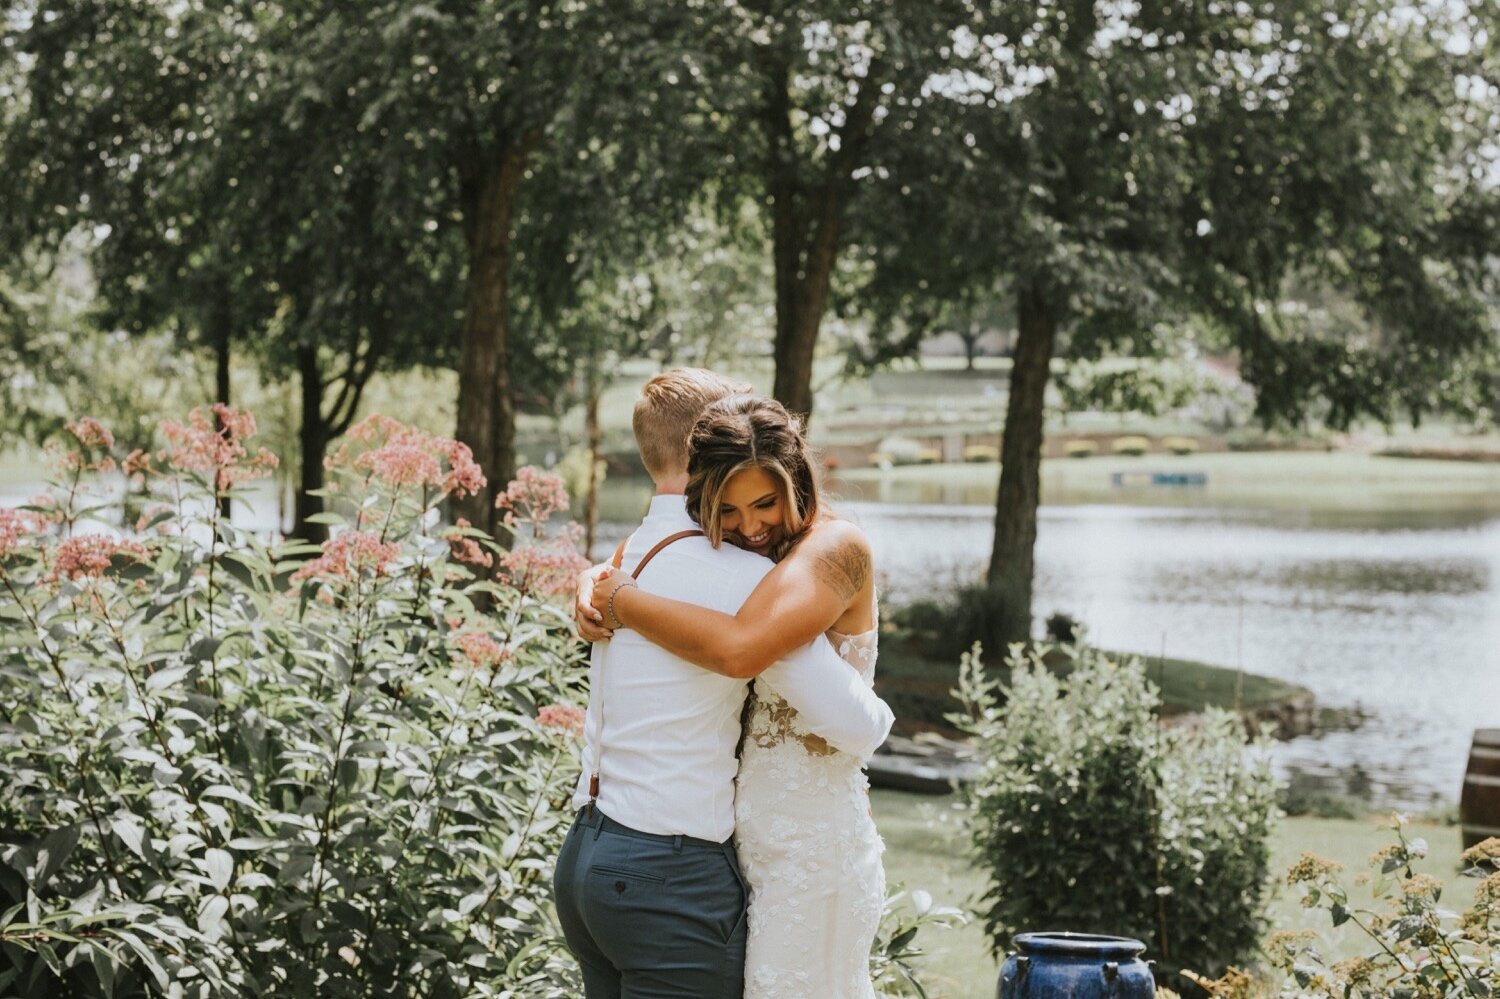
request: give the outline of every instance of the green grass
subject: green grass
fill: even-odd
[[[1211,706],[1232,710],[1271,706],[1307,693],[1305,688],[1282,680],[1184,659],[1144,657],[1148,678],[1160,688],[1165,714],[1198,713]],[[958,685],[958,662],[926,657],[910,643],[897,638],[882,641],[880,675],[876,687],[896,714],[901,731],[906,732],[943,727],[943,716],[960,708],[948,693]],[[1106,653],[1118,657],[1122,653]]]
[[[47,464],[40,454],[30,449],[18,449],[0,454],[0,487],[39,486],[46,481],[51,473]]]
[[[937,903],[969,910],[985,886],[983,874],[968,862],[962,812],[953,796],[925,797],[878,789],[871,794],[873,811],[886,845],[885,862],[888,882],[930,892]],[[1351,925],[1332,932],[1325,912],[1302,908],[1295,893],[1280,885],[1279,877],[1305,851],[1340,862],[1348,869],[1346,879],[1354,905],[1369,900],[1365,889],[1353,887],[1353,875],[1364,870],[1367,856],[1393,841],[1390,830],[1380,828],[1385,819],[1343,820],[1298,817],[1282,820],[1273,834],[1271,872],[1279,878],[1267,908],[1271,929],[1311,929],[1323,936],[1323,953],[1333,959],[1367,952],[1363,939]],[[921,963],[935,999],[991,999],[999,969],[977,918],[967,925],[953,930],[936,930],[919,939],[926,953]],[[1475,881],[1459,877],[1460,832],[1456,827],[1413,822],[1407,835],[1425,837],[1432,851],[1420,869],[1446,881],[1450,886],[1443,899],[1444,908],[1459,910],[1472,903]]]
[[[1160,688],[1163,704],[1180,711],[1197,712],[1211,706],[1228,709],[1261,707],[1277,704],[1291,697],[1307,693],[1306,688],[1278,679],[1189,660],[1153,657],[1143,657],[1148,678]],[[1124,654],[1109,653],[1117,657]]]
[[[1155,454],[1132,458],[1105,456],[1084,459],[1048,458],[1042,464],[1042,502],[1050,504],[1178,505],[1310,510],[1315,512],[1484,510],[1500,512],[1500,464],[1381,457],[1355,452],[1231,452],[1182,456]],[[948,464],[877,469],[853,469],[839,473],[833,488],[846,499],[877,498],[905,502],[942,502],[993,503],[999,475],[994,464]],[[1203,472],[1208,482],[1203,488],[1114,487],[1113,472]]]

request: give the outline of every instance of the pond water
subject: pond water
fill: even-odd
[[[1274,758],[1282,776],[1320,789],[1366,799],[1377,807],[1427,810],[1457,802],[1473,728],[1500,725],[1500,513],[1481,502],[1478,509],[1319,511],[1198,506],[1165,506],[1112,504],[1045,505],[1039,515],[1035,611],[1039,620],[1060,609],[1087,623],[1091,642],[1117,650],[1198,660],[1291,680],[1312,689],[1322,707],[1362,709],[1370,717],[1357,728],[1278,743]],[[838,509],[863,525],[871,538],[888,599],[897,602],[979,576],[987,563],[993,534],[993,506],[966,502],[901,502],[899,493],[889,501],[844,499]],[[617,483],[607,536],[618,537],[646,494],[638,484]]]

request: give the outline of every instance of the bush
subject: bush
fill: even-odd
[[[1151,447],[1149,439],[1143,436],[1135,435],[1128,435],[1117,438],[1111,445],[1112,451],[1115,455],[1130,456],[1139,456],[1147,454]]]
[[[1199,449],[1199,444],[1197,440],[1189,437],[1173,436],[1165,439],[1162,444],[1169,452],[1175,455],[1188,455],[1196,453]]]
[[[1077,619],[1066,613],[1060,611],[1052,614],[1045,620],[1045,629],[1048,639],[1059,644],[1073,644],[1079,640],[1083,631],[1083,625]]]
[[[922,464],[934,464],[942,462],[942,453],[940,449],[924,447],[917,452],[917,463]]]
[[[1371,808],[1362,800],[1353,796],[1310,786],[1303,781],[1282,787],[1278,791],[1278,806],[1287,816],[1312,816],[1320,818],[1345,819],[1360,819],[1368,816]]]
[[[325,545],[271,545],[220,518],[218,501],[274,463],[244,444],[256,431],[249,415],[221,407],[184,425],[163,423],[163,450],[127,457],[125,466],[162,505],[137,524],[138,539],[81,531],[84,516],[108,513],[74,506],[84,472],[105,472],[113,439],[91,420],[75,425],[59,499],[0,515],[0,883],[0,993],[12,996],[574,996],[580,991],[549,914],[550,870],[566,820],[582,691],[566,613],[547,596],[570,582],[576,557],[543,523],[566,499],[558,480],[527,470],[503,498],[524,545],[506,553],[473,529],[436,530],[437,504],[448,494],[476,490],[483,480],[466,447],[375,417],[350,432],[351,445],[330,458],[332,484],[350,509]]]
[[[1096,441],[1089,439],[1076,439],[1068,441],[1065,445],[1065,453],[1067,457],[1076,458],[1085,458],[1090,457],[1098,453],[1099,447]]]
[[[1033,651],[1014,663],[1008,690],[985,674],[976,652],[963,659],[959,694],[967,713],[953,719],[973,737],[984,770],[966,792],[973,855],[989,878],[982,915],[997,952],[1019,931],[1050,929],[1119,934],[1143,939],[1166,973],[1186,966],[1217,971],[1254,953],[1259,939],[1274,806],[1274,785],[1264,753],[1246,754],[1240,720],[1228,712],[1211,712],[1201,727],[1163,730],[1157,724],[1158,694],[1135,659],[1116,663],[1090,648]],[[1043,664],[1044,655],[1072,656],[1072,672],[1061,680]]]
[[[1006,596],[1000,587],[981,582],[957,586],[944,597],[919,600],[898,609],[893,616],[895,623],[914,638],[928,657],[953,663],[965,654],[976,642],[988,647],[1003,648],[1006,643],[1002,633]]]
[[[967,445],[964,449],[964,461],[974,463],[991,463],[998,462],[1000,457],[999,449],[992,445]]]
[[[1367,885],[1374,909],[1353,903],[1337,863],[1307,853],[1287,872],[1287,883],[1300,889],[1304,906],[1326,910],[1332,927],[1364,934],[1374,946],[1368,957],[1355,957],[1328,965],[1318,952],[1316,935],[1308,931],[1274,933],[1265,950],[1284,975],[1284,982],[1274,994],[1281,999],[1385,999],[1390,996],[1417,999],[1490,999],[1500,982],[1500,838],[1487,839],[1464,853],[1465,876],[1481,878],[1472,907],[1462,913],[1447,912],[1438,904],[1445,887],[1440,879],[1416,871],[1415,864],[1428,853],[1425,840],[1405,837],[1405,819],[1397,815],[1391,826],[1396,841],[1374,854],[1368,861],[1373,873],[1356,880]],[[1190,972],[1187,976],[1219,998],[1240,999],[1254,994],[1250,976],[1234,969],[1214,981]]]

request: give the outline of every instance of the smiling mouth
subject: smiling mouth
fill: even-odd
[[[753,548],[759,548],[766,544],[769,540],[772,531],[768,529],[758,534],[747,536],[741,535],[746,546]]]

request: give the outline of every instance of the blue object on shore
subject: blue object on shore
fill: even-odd
[[[1019,933],[1012,941],[1019,952],[1008,955],[1000,971],[997,999],[1146,999],[1155,995],[1154,978],[1149,964],[1139,956],[1147,949],[1144,943],[1131,938],[1064,932]]]
[[[1129,471],[1112,473],[1111,478],[1112,485],[1117,488],[1146,486],[1189,487],[1203,487],[1207,485],[1207,474],[1202,472],[1163,472]]]

